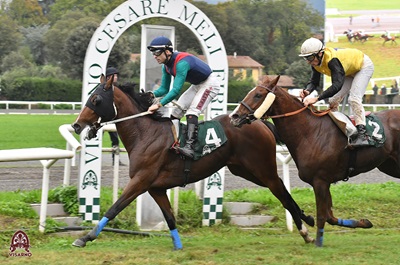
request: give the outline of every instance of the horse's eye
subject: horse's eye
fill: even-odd
[[[255,96],[255,98],[259,99],[263,97],[260,93],[257,93]]]

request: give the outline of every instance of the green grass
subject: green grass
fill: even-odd
[[[223,200],[244,200],[262,203],[264,213],[276,216],[277,220],[256,230],[243,230],[231,225],[225,224],[208,227],[188,226],[184,223],[199,222],[198,213],[201,206],[191,190],[182,192],[182,199],[179,208],[192,214],[178,216],[178,224],[184,249],[180,251],[172,251],[172,243],[167,231],[155,233],[166,236],[144,237],[103,232],[96,241],[88,243],[87,247],[83,249],[74,248],[70,245],[78,236],[56,236],[52,233],[40,234],[37,230],[38,217],[31,218],[15,217],[12,212],[13,203],[8,205],[12,209],[8,215],[1,213],[0,218],[0,263],[15,264],[90,264],[148,264],[227,265],[238,264],[242,265],[267,264],[327,264],[331,265],[376,264],[399,264],[400,258],[398,252],[400,213],[398,209],[400,184],[390,182],[383,184],[367,184],[357,185],[344,183],[332,186],[333,212],[337,217],[358,219],[367,218],[374,224],[374,228],[362,230],[336,227],[325,224],[324,247],[320,249],[311,244],[306,245],[296,230],[292,233],[286,229],[284,209],[273,195],[266,189],[227,191]],[[10,240],[14,232],[23,227],[30,240],[32,256],[28,258],[24,257],[8,257]],[[307,214],[315,215],[315,203],[312,189],[293,189],[291,193],[294,198]],[[0,193],[0,204],[6,200],[14,200],[19,203],[26,198],[35,198],[37,194],[29,195],[24,192]],[[111,188],[102,190],[102,206],[104,212],[111,202]],[[133,216],[131,209],[125,209],[118,217],[121,222],[132,222]],[[315,237],[316,229],[309,227],[311,236]],[[132,230],[136,228],[132,225],[124,227]]]
[[[0,115],[0,124],[2,124],[2,130],[0,130],[0,149],[30,148],[37,147],[48,147],[64,149],[66,148],[66,142],[59,131],[59,126],[66,124],[72,124],[78,116],[76,115],[34,115],[7,114],[3,115]],[[103,146],[108,147],[112,145],[108,135],[104,135],[103,142]],[[79,140],[79,136],[74,134],[77,140]]]
[[[391,10],[400,9],[400,0],[385,0],[381,1],[371,0],[365,0],[361,2],[357,0],[349,0],[345,1],[341,0],[328,0],[324,3],[326,3],[326,8],[336,8],[340,10]]]

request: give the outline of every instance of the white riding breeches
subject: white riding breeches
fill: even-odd
[[[374,67],[373,63],[367,55],[364,55],[363,65],[360,71],[353,76],[346,76],[344,83],[340,91],[329,99],[330,108],[337,109],[338,105],[343,100],[346,95],[349,95],[348,102],[353,112],[356,125],[366,125],[365,116],[365,112],[364,108],[362,104],[362,100],[371,77],[372,77],[374,71]]]
[[[171,114],[175,117],[180,119],[185,115],[194,115],[198,117],[201,113],[208,105],[217,95],[219,91],[220,87],[217,78],[212,75],[210,75],[206,80],[199,84],[195,85],[191,85],[181,96],[176,103],[181,107],[179,108],[175,106]]]

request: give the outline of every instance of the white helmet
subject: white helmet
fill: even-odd
[[[320,52],[320,51],[324,49],[324,45],[323,44],[319,39],[315,38],[310,38],[305,41],[304,42],[301,47],[301,54],[299,54],[299,56],[304,57],[314,54],[316,54]]]

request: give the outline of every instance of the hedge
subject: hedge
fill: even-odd
[[[5,95],[8,100],[27,101],[49,101],[72,102],[81,102],[81,95],[82,85],[81,81],[75,80],[63,80],[52,78],[26,77],[22,78],[18,78],[13,81],[12,88],[6,89]]]

